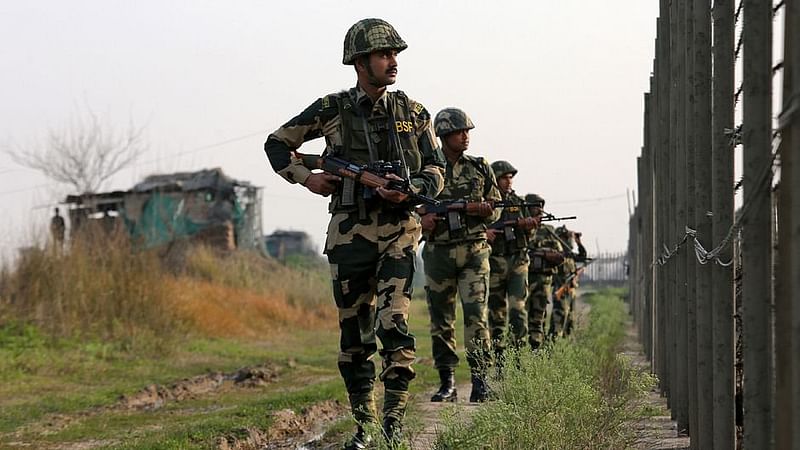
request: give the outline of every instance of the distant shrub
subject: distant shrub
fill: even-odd
[[[169,290],[163,282],[158,255],[151,252],[134,252],[123,235],[106,235],[88,240],[74,240],[70,248],[60,252],[33,247],[27,250],[19,259],[13,269],[4,269],[0,286],[0,309],[4,317],[35,325],[50,337],[73,337],[90,336],[120,341],[130,345],[147,340],[172,336],[181,329],[171,307]]]

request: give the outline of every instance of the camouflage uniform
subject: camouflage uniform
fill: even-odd
[[[555,337],[562,337],[566,335],[566,328],[571,315],[574,304],[574,287],[568,287],[560,298],[553,297],[553,309],[549,331],[549,335]],[[576,269],[575,259],[566,256],[564,262],[554,277],[554,288],[556,291],[563,285],[565,281]]]
[[[377,420],[372,392],[375,379],[374,354],[377,350],[376,336],[381,339],[383,364],[379,377],[385,385],[384,418],[402,419],[407,401],[409,381],[414,378],[415,339],[408,329],[408,313],[411,296],[415,257],[421,232],[419,221],[410,204],[394,204],[345,178],[331,198],[329,209],[331,216],[324,250],[330,263],[334,299],[339,311],[340,347],[338,366],[346,386],[355,418],[361,424]],[[326,144],[324,154],[337,156],[360,165],[379,160],[404,162],[414,189],[423,195],[436,196],[443,187],[444,158],[434,139],[430,115],[424,107],[401,92],[386,92],[375,102],[358,86],[349,90],[324,96],[270,135],[265,145],[265,150],[274,170],[291,183],[304,183],[311,173],[292,152],[307,141],[324,136]],[[345,64],[351,64],[362,48],[392,48],[402,50],[405,44],[388,24],[378,19],[364,19],[352,27],[345,40]],[[387,26],[393,34],[389,42],[375,41],[388,33]],[[376,29],[385,33],[373,35]]]
[[[554,230],[552,226],[541,223],[529,245],[531,260],[528,273],[529,285],[529,294],[527,303],[529,334],[529,343],[532,349],[538,349],[544,341],[546,311],[547,305],[552,294],[553,277],[559,266],[556,261],[548,260],[545,255],[551,252],[560,254],[564,251],[561,244],[554,236]]]
[[[573,324],[575,298],[579,280],[575,277],[570,279],[568,287],[564,291],[564,295],[559,299],[554,296],[553,303],[553,312],[549,332],[552,337],[562,337],[571,333]],[[578,254],[572,253],[572,246],[574,242],[571,231],[562,226],[555,230],[555,234],[563,241],[571,246],[565,250],[565,259],[563,264],[554,277],[554,290],[558,290],[577,270],[577,262],[585,261],[586,255],[586,251],[583,245],[578,244]]]
[[[431,335],[435,366],[440,370],[454,370],[459,360],[456,351],[455,322],[456,310],[456,293],[461,300],[464,314],[464,337],[468,362],[474,374],[483,372],[488,364],[490,341],[487,323],[487,300],[490,270],[489,261],[490,248],[486,240],[486,227],[497,220],[501,214],[497,209],[488,217],[471,216],[458,212],[463,228],[451,232],[446,220],[439,221],[433,231],[425,236],[426,242],[422,253],[426,276],[427,301],[431,320]],[[438,200],[497,201],[502,200],[494,175],[488,163],[482,158],[463,154],[454,164],[446,163],[445,186]],[[437,115],[437,135],[442,136],[446,134],[448,117],[445,110]],[[441,117],[444,121],[443,130],[439,126]]]
[[[509,327],[513,344],[518,345],[523,343],[528,333],[526,302],[528,291],[528,275],[529,258],[527,252],[527,245],[532,233],[515,225],[503,225],[504,223],[513,222],[523,217],[531,217],[526,207],[517,206],[503,208],[497,226],[497,233],[491,245],[490,269],[490,291],[488,299],[489,317],[489,325],[495,352],[499,360],[506,345],[505,341],[506,325]],[[492,165],[496,178],[517,171],[506,161],[496,161]],[[519,205],[525,201],[512,191],[508,193],[501,192],[504,202]]]

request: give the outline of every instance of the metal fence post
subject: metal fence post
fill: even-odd
[[[714,0],[713,11],[713,69],[712,150],[713,156],[712,169],[713,177],[712,200],[712,241],[716,246],[724,241],[733,222],[734,206],[734,160],[732,139],[726,132],[734,129],[734,47],[735,38],[734,15],[734,0]],[[735,448],[735,427],[734,322],[734,303],[733,264],[726,266],[712,264],[713,297],[711,303],[713,319],[713,433],[714,449],[729,450]],[[733,261],[733,241],[718,254],[722,262]]]
[[[692,197],[695,203],[694,223],[699,241],[707,246],[712,245],[712,223],[708,213],[712,210],[711,199],[711,182],[709,170],[712,166],[711,150],[711,37],[710,0],[693,0],[694,4],[693,12],[694,64],[694,113],[695,139],[694,143],[695,157],[695,193]],[[713,403],[712,342],[711,295],[711,267],[697,263],[693,254],[696,271],[695,289],[697,334],[696,343],[696,375],[697,379],[696,390],[697,406],[695,427],[692,431],[692,441],[697,449],[713,449]]]
[[[744,448],[764,450],[772,449],[773,402],[772,383],[773,348],[771,344],[772,327],[771,314],[772,283],[771,258],[771,224],[770,177],[765,181],[771,160],[772,31],[772,2],[761,0],[744,0],[743,47],[743,77],[744,205],[749,208],[743,226],[743,291],[742,304],[743,356]]]

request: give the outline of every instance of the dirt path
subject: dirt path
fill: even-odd
[[[428,450],[432,448],[437,435],[442,429],[442,425],[441,414],[445,408],[456,406],[462,411],[462,414],[469,415],[478,408],[480,404],[468,402],[469,395],[471,388],[470,384],[457,385],[459,395],[457,403],[436,403],[428,401],[428,398],[420,398],[415,406],[415,422],[418,421],[422,424],[422,430],[411,436],[411,446],[413,450]]]
[[[657,387],[647,395],[646,404],[665,412],[664,414],[645,418],[633,424],[637,435],[637,440],[634,448],[652,450],[683,449],[688,450],[690,443],[689,437],[678,433],[676,423],[668,413],[666,398],[662,397]],[[650,365],[645,356],[637,334],[637,330],[633,324],[629,324],[626,333],[622,354],[630,358],[635,365],[643,370],[650,371]]]

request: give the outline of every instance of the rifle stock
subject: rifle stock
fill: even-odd
[[[574,287],[575,283],[575,279],[580,276],[586,266],[583,266],[572,272],[553,295],[556,300],[561,300],[568,290]]]

